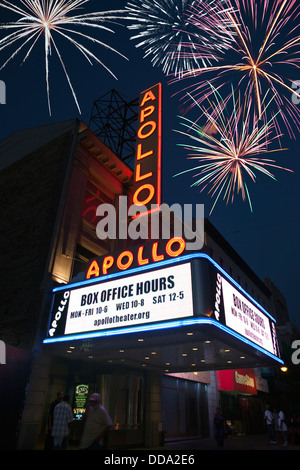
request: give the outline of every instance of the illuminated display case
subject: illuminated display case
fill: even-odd
[[[50,320],[47,337],[43,342],[48,343],[88,337],[98,338],[127,333],[183,327],[188,325],[197,329],[210,327],[217,336],[225,335],[235,342],[239,342],[281,362],[275,326],[275,319],[253,299],[219,266],[206,253],[191,253],[143,266],[94,278],[54,289]]]
[[[74,419],[78,421],[81,421],[86,410],[87,401],[89,393],[89,388],[88,384],[80,384],[75,387],[75,389],[73,403],[73,409]]]

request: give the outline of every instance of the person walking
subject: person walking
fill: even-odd
[[[84,428],[79,447],[82,450],[102,450],[104,447],[104,443],[108,432],[113,423],[106,409],[100,404],[101,398],[98,393],[94,393],[89,397],[89,402],[86,413],[84,417]]]
[[[67,446],[68,441],[68,437],[70,430],[70,425],[74,418],[73,415],[72,409],[68,402],[70,398],[69,395],[64,395],[62,402],[56,405],[54,409],[53,415],[52,438],[53,436],[53,450],[65,450]]]
[[[225,435],[225,420],[223,416],[219,407],[216,408],[216,413],[214,417],[214,423],[213,421],[214,428],[214,432],[215,438],[219,447],[223,447],[224,443]]]
[[[283,441],[283,446],[287,446],[288,444],[288,428],[287,426],[284,412],[281,410],[280,409],[278,416],[278,428],[281,433]]]
[[[264,416],[265,416],[265,421],[267,429],[270,439],[270,443],[272,444],[276,444],[275,438],[274,419],[271,411],[270,410],[270,406],[266,404],[266,408]]]
[[[50,405],[48,420],[48,427],[45,444],[45,450],[53,450],[53,439],[52,435],[53,419],[54,410],[57,405],[62,402],[63,397],[63,393],[61,392],[57,392],[57,394],[56,398]]]
[[[272,412],[274,423],[275,439],[277,442],[278,444],[280,441],[280,435],[278,425],[278,410],[275,408],[274,407],[273,414]]]

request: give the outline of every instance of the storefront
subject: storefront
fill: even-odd
[[[108,445],[117,448],[121,447],[125,448],[131,445],[139,446],[144,444],[145,414],[146,374],[142,371],[120,367],[114,368],[104,367],[93,360],[92,356],[93,344],[86,342],[82,354],[82,359],[74,361],[60,356],[54,356],[51,362],[49,377],[49,386],[45,403],[42,426],[40,431],[39,448],[43,448],[46,444],[45,437],[48,431],[48,418],[50,406],[54,400],[58,391],[69,394],[74,417],[74,421],[71,426],[69,440],[71,446],[77,449],[82,433],[83,419],[88,397],[94,392],[100,393],[103,406],[108,410],[115,426],[110,432]]]
[[[268,385],[261,377],[259,369],[240,369],[238,370],[230,370],[216,371],[216,375],[220,394],[220,402],[224,416],[227,422],[229,431],[233,434],[243,434],[260,433],[265,431],[264,415],[266,399],[268,395]]]

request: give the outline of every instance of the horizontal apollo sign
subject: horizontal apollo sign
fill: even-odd
[[[134,268],[150,265],[154,265],[168,259],[177,258],[185,252],[186,246],[186,241],[181,237],[173,237],[168,240],[162,240],[150,242],[140,245],[136,245],[126,249],[98,257],[90,262],[87,266],[86,273],[86,279],[103,276],[119,272],[124,272]]]
[[[193,316],[193,303],[191,269],[190,262],[178,266],[161,269],[110,281],[96,283],[92,285],[71,289],[66,289],[55,293],[48,333],[49,337],[74,335],[86,332],[95,332],[113,328],[132,326]]]
[[[148,214],[152,210],[158,210],[161,203],[161,110],[162,88],[160,83],[141,93],[139,101],[138,122],[136,145],[133,191],[133,204],[137,206],[145,206],[148,210]]]

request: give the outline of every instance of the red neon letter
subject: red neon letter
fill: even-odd
[[[179,237],[173,237],[173,238],[169,240],[166,246],[166,252],[169,256],[173,257],[177,257],[178,256],[184,251],[185,247],[185,241],[183,238]],[[179,245],[180,245],[178,249],[174,251],[172,248],[172,244],[174,243],[179,243]]]
[[[140,144],[142,143],[138,144],[137,149],[137,160],[140,160],[153,154],[153,150],[151,150],[143,154],[142,153],[142,144]]]
[[[103,274],[107,274],[107,270],[113,265],[114,261],[114,260],[113,256],[106,256],[103,261],[102,268],[102,270]]]
[[[140,246],[138,250],[138,264],[141,265],[139,266],[144,265],[149,263],[149,259],[143,259],[143,254],[144,246]]]
[[[94,260],[91,264],[87,272],[86,279],[90,279],[92,276],[97,277],[99,276],[99,272],[100,272],[99,266],[96,260]]]
[[[144,97],[140,105],[141,108],[145,103],[146,101],[150,100],[155,101],[156,99],[156,98],[151,90],[150,90],[146,93],[145,93]]]
[[[151,105],[152,106],[149,106],[143,110],[141,110],[140,118],[140,122],[143,122],[145,118],[146,117],[147,117],[152,114],[155,109],[155,107]]]
[[[155,242],[152,247],[152,255],[153,261],[158,262],[156,261],[160,261],[164,259],[164,255],[163,254],[161,255],[157,255],[157,252],[158,242]]]
[[[132,252],[128,251],[124,251],[118,256],[117,260],[117,264],[118,268],[122,270],[126,270],[132,264],[133,260],[133,256]],[[124,257],[128,257],[128,259],[127,263],[123,264],[122,262],[122,258]]]
[[[151,121],[144,123],[139,129],[137,133],[137,134],[140,139],[144,139],[149,137],[155,131],[156,127],[156,122],[155,121]],[[151,129],[145,134],[142,133],[142,132],[146,126],[151,126]]]
[[[136,182],[139,181],[146,179],[152,176],[153,173],[151,172],[147,173],[143,175],[140,175],[140,170],[141,164],[137,164],[136,167],[135,176],[135,180]]]
[[[155,193],[155,189],[153,185],[151,184],[145,184],[141,186],[135,191],[135,192],[133,196],[133,204],[136,205],[147,205],[148,201],[149,203],[153,197]],[[144,200],[140,201],[138,198],[139,193],[143,190],[144,189],[145,189],[149,191],[149,195]]]

